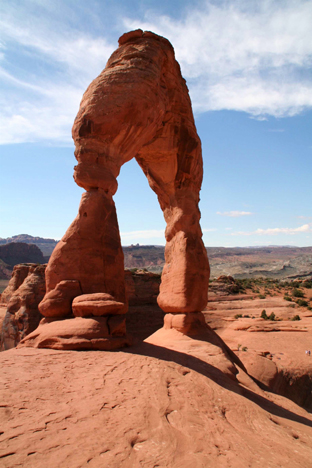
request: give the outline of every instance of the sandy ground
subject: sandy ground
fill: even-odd
[[[130,308],[128,319],[128,329],[139,340],[133,347],[114,352],[83,352],[28,349],[14,349],[0,353],[1,370],[0,403],[0,467],[63,467],[154,468],[259,467],[306,468],[312,466],[312,415],[289,399],[266,390],[266,386],[252,379],[242,369],[243,365],[268,385],[283,371],[293,379],[291,387],[295,395],[300,383],[295,374],[307,376],[310,372],[312,359],[305,354],[305,350],[312,346],[312,313],[305,308],[290,308],[282,293],[260,300],[257,294],[247,294],[230,298],[211,295],[205,314],[206,320],[210,324],[242,361],[242,365],[219,344],[213,332],[195,339],[188,338],[175,331],[158,330],[162,323],[162,312],[155,306]],[[269,314],[273,311],[282,321],[267,321],[260,318],[263,308]],[[300,321],[289,320],[296,314],[302,316]],[[249,317],[235,319],[235,315],[240,313]]]
[[[1,353],[1,406],[0,466],[7,467],[100,467],[240,467],[309,467],[312,455],[312,419],[310,415],[290,401],[278,396],[263,392],[241,371],[240,382],[222,373],[216,365],[221,350],[211,349],[206,355],[215,365],[180,351],[171,350],[149,343],[141,343],[136,346],[120,352],[66,352],[47,350],[15,349]],[[192,340],[188,350],[199,345]]]

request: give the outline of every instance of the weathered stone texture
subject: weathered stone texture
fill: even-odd
[[[207,302],[209,267],[207,254],[203,244],[198,205],[203,173],[201,143],[196,131],[188,90],[175,57],[173,48],[167,40],[150,32],[138,30],[123,35],[119,41],[119,48],[112,54],[104,70],[90,85],[83,96],[72,132],[75,145],[75,155],[78,162],[74,174],[75,182],[87,191],[82,197],[78,215],[52,254],[46,272],[47,298],[62,281],[79,281],[82,294],[106,293],[112,296],[112,301],[124,304],[123,313],[127,310],[124,275],[123,256],[113,195],[117,189],[117,179],[122,165],[133,158],[137,160],[148,180],[150,186],[156,193],[167,224],[166,233],[165,265],[157,304],[166,312],[173,313],[201,312]],[[59,317],[52,300],[48,307],[46,298],[40,311],[47,317]]]
[[[27,265],[17,265],[14,270],[12,279],[7,289],[10,287],[7,297],[11,296],[8,301],[6,314],[2,324],[1,337],[1,349],[5,350],[14,347],[27,335],[37,328],[42,317],[38,309],[38,305],[45,293],[45,276],[44,276],[46,265],[41,265],[29,264]],[[28,272],[26,277],[22,282],[22,277]]]

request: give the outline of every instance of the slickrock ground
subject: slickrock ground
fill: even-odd
[[[127,315],[127,330],[139,340],[133,347],[114,352],[82,352],[27,349],[13,349],[0,353],[1,372],[0,399],[0,467],[91,467],[126,468],[147,467],[188,468],[225,467],[229,468],[262,467],[310,467],[312,458],[312,415],[289,399],[266,390],[275,383],[275,391],[288,392],[289,397],[308,407],[307,389],[311,390],[310,376],[312,359],[304,353],[311,341],[311,311],[297,306],[293,308],[283,299],[284,291],[274,292],[276,296],[259,299],[259,294],[247,289],[247,294],[225,295],[212,292],[205,315],[209,323],[239,357],[250,374],[256,377],[262,389],[239,366],[239,361],[233,364],[233,357],[211,332],[210,341],[188,338],[173,330],[161,330],[163,312],[156,305],[132,306]],[[269,315],[273,310],[282,321],[264,321],[258,317],[264,308]],[[312,298],[311,290],[303,289],[307,300]],[[300,321],[287,320],[295,314],[302,316]],[[234,319],[235,315],[240,313],[251,317]],[[237,351],[238,344],[247,347],[247,351]],[[309,380],[305,383],[299,378],[303,375]],[[299,401],[303,394],[306,400]]]
[[[262,387],[283,395],[309,410],[312,411],[312,356],[306,354],[307,349],[312,352],[312,311],[297,304],[298,299],[292,296],[294,288],[275,283],[263,283],[256,293],[250,289],[246,289],[247,294],[225,295],[210,293],[208,305],[204,313],[207,322],[239,357],[244,364],[249,374],[257,380]],[[306,289],[303,282],[299,290],[304,294],[303,300],[308,304],[312,305],[312,289]],[[275,321],[261,319],[261,314],[264,309],[267,315],[275,314]],[[292,320],[295,316],[299,316],[301,320]],[[292,300],[285,300],[284,296]]]
[[[119,352],[72,352],[26,349],[14,349],[1,353],[2,374],[1,411],[0,464],[4,467],[100,467],[199,467],[310,467],[312,453],[312,417],[286,398],[263,392],[241,371],[241,384],[226,376],[216,367],[219,351],[210,346],[214,365],[178,351],[170,350],[146,343],[141,343],[136,346]]]

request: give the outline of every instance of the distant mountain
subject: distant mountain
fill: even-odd
[[[0,259],[0,280],[8,280],[10,279],[12,274],[12,270],[4,261]],[[0,283],[0,294],[2,289]]]
[[[272,246],[242,247],[231,248],[221,247],[208,247],[207,251],[211,269],[211,277],[217,277],[221,275],[230,275],[236,278],[260,277],[285,278],[307,277],[312,276],[312,247],[308,247],[278,246],[274,245]],[[156,273],[161,273],[165,262],[164,255],[165,246],[145,245],[136,244],[131,246],[123,247],[125,267],[130,269],[137,268],[145,268],[150,271]],[[0,245],[6,246],[14,243],[33,244],[39,248],[43,254],[44,258],[40,261],[38,256],[36,260],[26,260],[30,262],[41,263],[46,263],[57,243],[55,239],[47,239],[39,237],[35,237],[25,234],[21,234],[7,239],[0,239]],[[17,256],[14,261],[19,259],[16,263],[26,262]],[[9,261],[6,261],[0,254],[0,258],[7,264],[12,265]],[[2,270],[8,267],[2,266]]]
[[[137,244],[132,246],[123,247],[124,259],[125,268],[145,268],[152,272],[161,273],[163,266],[165,262],[164,255],[164,246],[142,245]]]
[[[4,245],[0,245],[0,259],[7,265],[12,268],[15,265],[21,263],[45,263],[44,257],[40,249],[35,245],[23,243],[11,243]]]
[[[261,277],[270,277],[278,279],[285,278],[305,277],[312,276],[312,247],[270,246],[265,247],[246,247],[242,248],[208,247],[207,252],[211,269],[211,277],[217,277],[221,275],[230,275],[236,278]],[[133,245],[129,247],[123,247],[126,268],[145,268],[150,271],[157,273],[161,272],[165,262],[164,257],[164,247]]]
[[[20,243],[33,244],[37,246],[41,251],[45,257],[50,257],[58,241],[52,239],[46,238],[36,237],[26,234],[21,234],[6,238],[0,238],[0,245],[3,245],[13,243]]]

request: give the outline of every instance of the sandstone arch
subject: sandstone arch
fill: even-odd
[[[119,48],[112,54],[104,70],[90,85],[83,96],[72,132],[76,147],[75,154],[78,164],[75,168],[74,178],[77,184],[86,190],[82,197],[77,218],[73,222],[53,252],[46,271],[47,294],[40,305],[40,311],[49,320],[64,319],[73,312],[76,317],[89,318],[70,325],[71,334],[75,335],[75,327],[84,327],[87,322],[94,321],[96,330],[90,330],[88,341],[93,340],[91,348],[110,349],[127,343],[124,318],[127,308],[125,296],[123,256],[113,195],[117,189],[117,179],[121,166],[135,157],[148,179],[149,184],[156,193],[167,224],[166,233],[165,265],[158,300],[159,305],[166,313],[181,314],[179,323],[189,323],[192,315],[184,315],[201,312],[207,302],[209,267],[208,258],[203,244],[198,205],[203,173],[201,143],[196,131],[187,87],[174,56],[174,50],[167,40],[150,32],[138,30],[124,34],[119,40]],[[67,348],[76,347],[69,333],[67,339],[54,340],[53,347]],[[79,349],[87,346],[81,330],[75,338]],[[68,319],[52,326],[65,329]],[[178,321],[170,315],[167,320],[167,327]],[[52,346],[48,336],[43,346]],[[103,341],[103,329],[107,336]]]

